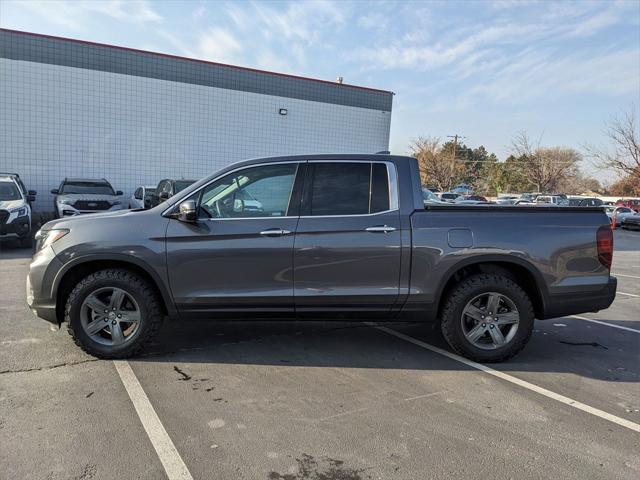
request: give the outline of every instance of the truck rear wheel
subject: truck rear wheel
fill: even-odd
[[[123,269],[108,269],[95,272],[87,276],[78,283],[68,297],[65,308],[65,319],[68,324],[68,330],[77,345],[93,356],[106,359],[127,358],[140,352],[157,334],[162,323],[163,315],[160,302],[154,289],[147,281],[134,273]]]
[[[534,323],[534,313],[530,298],[522,288],[512,280],[497,274],[478,274],[465,279],[455,286],[446,299],[442,312],[442,332],[449,345],[458,353],[470,359],[481,362],[500,362],[511,358],[523,349],[530,339]]]

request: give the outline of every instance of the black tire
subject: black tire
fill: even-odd
[[[491,363],[504,361],[514,356],[524,348],[530,339],[533,330],[534,320],[534,313],[531,301],[526,292],[514,281],[498,274],[478,274],[466,278],[456,285],[446,298],[441,317],[441,326],[444,337],[451,347],[459,354],[474,361]],[[509,298],[516,306],[520,315],[518,328],[512,339],[503,346],[492,350],[487,350],[477,347],[467,339],[463,332],[462,321],[463,310],[468,303],[477,296],[489,292],[496,292]]]
[[[69,333],[77,345],[89,354],[102,359],[117,359],[131,357],[141,352],[155,337],[158,333],[163,320],[163,312],[159,298],[154,288],[147,281],[131,271],[120,269],[107,269],[95,272],[85,277],[77,284],[68,297],[65,307],[65,320],[67,324]],[[140,308],[140,324],[135,338],[121,346],[107,346],[93,340],[81,325],[80,311],[84,300],[92,292],[105,287],[117,287],[133,297]]]

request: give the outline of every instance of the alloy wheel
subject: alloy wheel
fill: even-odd
[[[505,295],[495,292],[488,292],[479,295],[470,300],[463,310],[461,318],[463,332],[466,339],[476,347],[486,350],[493,350],[504,346],[510,342],[517,332],[520,320],[520,315],[514,302]]]
[[[81,326],[87,335],[95,342],[108,346],[120,346],[131,341],[137,334],[140,329],[141,312],[137,303],[133,297],[123,289],[112,287],[104,287],[91,292],[84,300],[81,306],[80,313]]]

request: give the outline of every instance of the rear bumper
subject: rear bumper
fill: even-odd
[[[608,308],[613,302],[615,298],[617,286],[617,278],[610,276],[608,283],[601,289],[582,292],[575,292],[567,294],[562,294],[550,295],[546,298],[543,319],[560,317],[564,316],[589,312],[594,312]]]

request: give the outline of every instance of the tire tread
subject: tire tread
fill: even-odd
[[[498,285],[512,291],[514,295],[518,295],[525,306],[525,312],[519,312],[533,319],[534,315],[534,310],[530,299],[526,292],[514,281],[501,275],[488,273],[486,274],[476,274],[464,279],[455,286],[445,301],[441,317],[441,327],[443,335],[448,343],[458,354],[476,361],[488,363],[497,363],[505,361],[517,355],[526,345],[530,339],[533,328],[529,328],[527,334],[511,345],[500,354],[479,356],[467,348],[455,330],[455,323],[460,321],[455,312],[463,301],[469,296],[472,291],[487,285]]]
[[[83,278],[72,290],[67,299],[64,312],[64,320],[67,324],[67,329],[75,344],[88,354],[103,359],[120,359],[134,356],[146,348],[158,334],[163,320],[163,312],[157,295],[153,287],[145,280],[131,271],[124,269],[104,269],[92,273]],[[71,310],[74,304],[78,302],[84,288],[97,281],[110,279],[122,281],[134,285],[142,292],[148,311],[148,317],[149,326],[140,338],[135,341],[125,349],[110,353],[99,350],[82,342],[77,333],[71,320]]]

